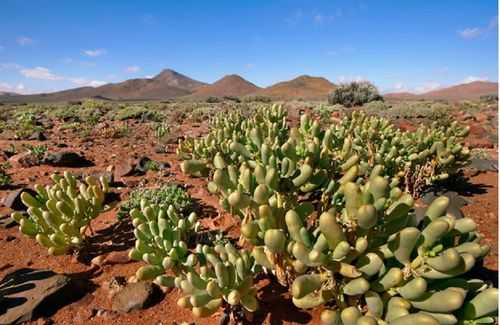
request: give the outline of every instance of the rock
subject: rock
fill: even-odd
[[[159,144],[154,147],[154,152],[158,154],[161,154],[166,153],[166,147],[165,145],[161,145]]]
[[[129,176],[133,174],[135,169],[135,161],[132,159],[125,159],[127,160],[122,160],[121,162],[114,166],[114,180],[118,180],[125,176]]]
[[[27,151],[28,152],[19,153],[12,156],[11,156],[8,160],[12,167],[17,168],[24,168],[34,166],[39,164],[40,162],[38,158],[34,156],[31,152]]]
[[[166,163],[155,161],[149,158],[150,157],[142,156],[138,161],[135,167],[135,169],[136,173],[140,173],[142,174],[147,172],[151,167],[151,163],[156,163],[156,166],[158,170],[162,170],[163,169],[168,168],[171,166],[167,163]]]
[[[46,153],[44,159],[43,157],[42,163],[53,166],[62,167],[85,167],[92,166],[92,162],[91,162],[84,157],[77,153],[72,151],[61,151],[59,152],[54,152],[50,153],[50,152]]]
[[[32,140],[43,141],[47,140],[47,138],[44,134],[44,133],[40,131],[35,131],[28,139],[28,140]]]
[[[11,209],[7,208],[5,209],[9,211],[10,212],[0,215],[0,228],[6,229],[15,226],[17,223],[10,217],[10,213]]]
[[[75,289],[71,288],[72,280],[67,276],[55,273],[49,270],[37,270],[24,268],[17,270],[5,276],[0,283],[0,294],[3,295],[3,300],[0,306],[0,324],[17,324],[23,322],[29,321],[35,316],[38,311],[43,311],[47,312],[47,309],[52,309],[57,306],[73,301],[67,297]]]
[[[498,171],[498,161],[489,159],[484,159],[472,158],[470,164],[466,167],[473,169],[474,169],[480,172],[493,171]]]
[[[158,292],[158,288],[155,284],[147,282],[138,282],[136,283],[130,283],[126,284],[123,288],[114,295],[112,299],[112,310],[127,313],[136,310],[144,309],[150,305],[154,299],[155,292]]]
[[[10,192],[2,201],[2,203],[4,206],[13,210],[22,211],[27,210],[27,208],[21,200],[21,193],[26,192],[27,192],[34,196],[37,193],[33,190],[28,188],[21,188]]]
[[[126,278],[121,276],[116,276],[118,277],[112,277],[110,281],[105,282],[104,286],[107,291],[108,291],[108,295],[109,299],[113,299],[114,296],[124,288],[127,284]]]

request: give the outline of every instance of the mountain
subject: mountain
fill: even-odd
[[[191,97],[197,97],[197,98],[213,96],[221,97],[226,96],[243,96],[249,94],[254,93],[260,89],[259,87],[238,75],[232,74],[234,75],[227,75],[212,84],[203,86],[195,90]]]
[[[85,98],[103,98],[115,100],[159,100],[188,95],[196,89],[205,85],[205,83],[195,80],[167,68],[153,78],[146,78],[130,79],[122,82],[106,84],[99,87],[82,87],[51,93],[20,96],[12,96],[8,98],[0,94],[2,100],[29,101],[64,101],[77,100]]]
[[[471,100],[478,99],[482,96],[487,95],[498,94],[498,83],[482,81],[477,81],[475,82],[467,83],[439,89],[421,94],[401,93],[391,93],[383,95],[385,98],[400,99],[434,99],[432,100],[440,99],[452,101],[467,100]]]
[[[14,92],[0,91],[0,96],[17,96],[20,95]]]
[[[153,78],[152,79],[159,83],[160,83],[174,87],[187,90],[192,91],[198,88],[207,84],[190,78],[173,70],[169,69],[165,69]]]
[[[302,75],[292,80],[280,82],[269,87],[260,90],[255,94],[259,95],[268,96],[277,99],[290,99],[294,98],[313,99],[323,99],[327,97],[329,93],[335,89],[335,85],[325,78],[319,77],[314,77],[306,75]]]

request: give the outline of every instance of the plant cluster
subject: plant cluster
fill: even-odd
[[[304,309],[326,307],[321,316],[323,324],[454,324],[460,322],[464,324],[493,323],[498,301],[498,290],[480,280],[467,278],[466,273],[488,253],[489,247],[481,244],[482,237],[476,230],[476,223],[470,218],[457,219],[447,213],[449,198],[440,197],[430,204],[422,220],[415,215],[413,195],[399,186],[404,179],[400,174],[416,163],[433,162],[435,174],[422,176],[430,182],[456,170],[453,164],[467,160],[467,151],[457,142],[466,131],[453,124],[450,128],[420,129],[415,132],[399,132],[386,120],[357,113],[324,130],[304,114],[298,128],[290,128],[286,122],[286,114],[280,106],[263,107],[249,120],[236,113],[214,119],[209,134],[203,139],[189,139],[180,143],[178,153],[183,160],[181,167],[186,174],[210,178],[208,189],[219,196],[221,206],[241,220],[240,247],[251,247],[251,255],[257,265],[274,274],[279,282],[290,289],[295,306]],[[213,301],[210,293],[203,301]],[[259,270],[254,265],[248,269]]]
[[[120,220],[128,215],[132,209],[140,209],[142,200],[148,205],[156,205],[163,208],[168,208],[168,206],[172,205],[174,209],[180,213],[186,213],[192,211],[194,208],[194,202],[187,192],[181,187],[175,184],[169,184],[156,188],[140,188],[133,190],[130,194],[128,199],[121,205],[117,215]]]
[[[109,190],[107,180],[103,177],[99,180],[90,176],[86,178],[84,183],[78,182],[76,178],[66,171],[63,176],[55,175],[51,176],[54,184],[50,186],[35,185],[36,196],[26,192],[21,193],[21,201],[28,207],[27,216],[15,211],[11,216],[20,226],[20,231],[24,234],[35,239],[39,244],[48,249],[49,255],[61,255],[73,250],[80,250],[85,245],[85,233],[91,222],[104,208],[105,193]]]
[[[340,84],[328,97],[328,102],[333,105],[340,104],[346,107],[362,106],[363,104],[368,103],[374,101],[379,101],[383,100],[377,89],[374,85],[366,81],[361,82],[352,82],[344,84]]]

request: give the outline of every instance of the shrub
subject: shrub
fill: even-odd
[[[159,188],[146,188],[136,189],[131,192],[129,198],[121,205],[117,215],[120,220],[127,216],[132,208],[140,209],[142,200],[145,204],[152,205],[157,205],[161,207],[167,207],[171,205],[178,211],[181,213],[185,213],[193,209],[194,203],[188,193],[181,187],[175,184],[167,184],[169,185],[164,185]]]
[[[369,82],[352,82],[347,84],[341,84],[329,95],[328,100],[331,105],[340,104],[346,107],[360,106],[366,103],[374,101],[379,101],[383,100],[377,89],[374,85]]]

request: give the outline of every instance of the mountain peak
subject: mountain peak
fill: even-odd
[[[163,83],[169,86],[184,89],[191,91],[206,84],[205,83],[192,79],[174,70],[168,68],[163,70],[159,74],[155,76],[152,80]]]

